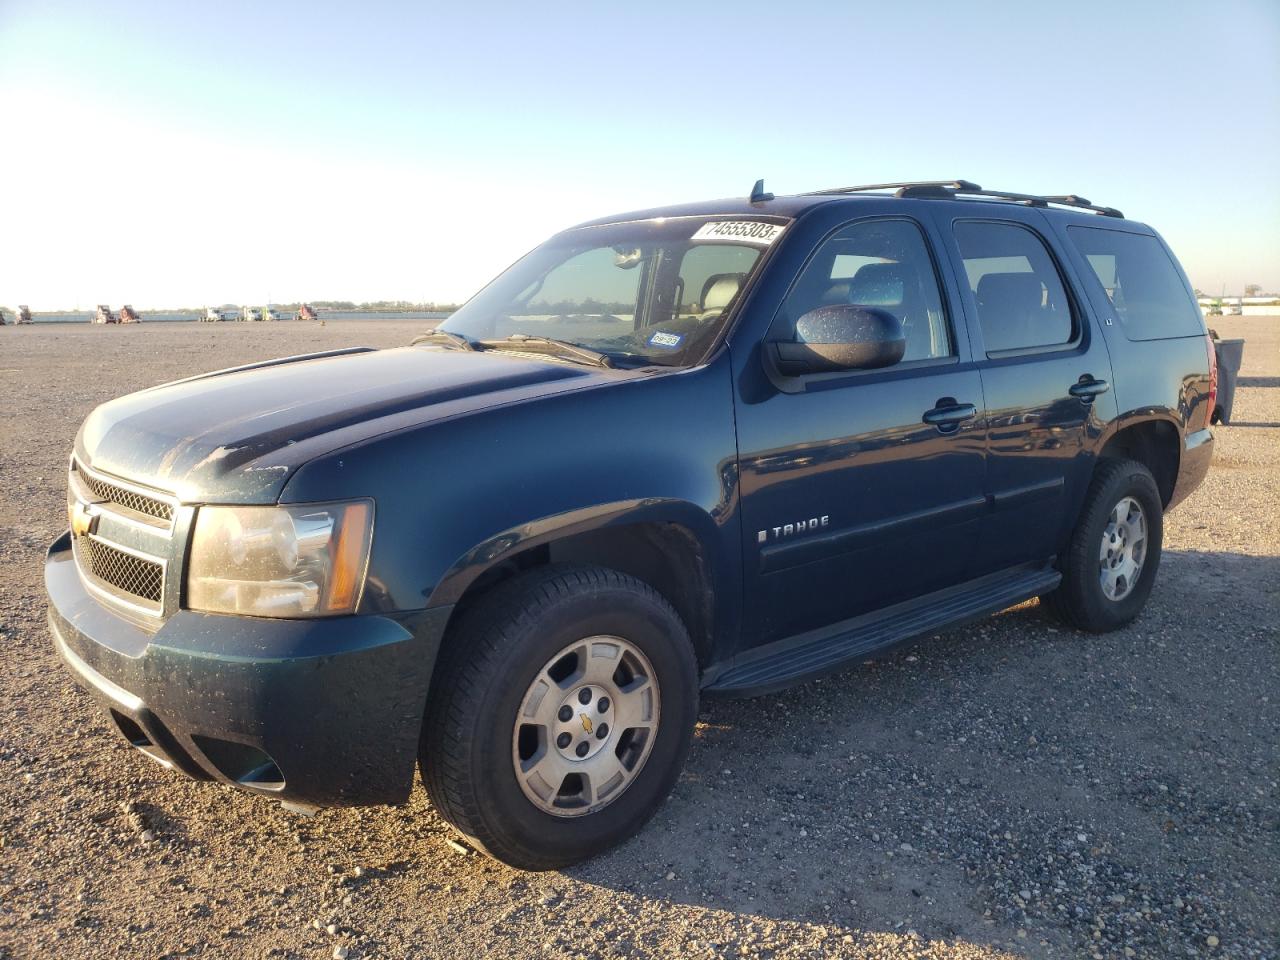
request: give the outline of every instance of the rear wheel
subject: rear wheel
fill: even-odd
[[[1106,459],[1099,462],[1078,521],[1066,550],[1058,559],[1063,578],[1059,588],[1041,599],[1049,609],[1069,625],[1092,632],[1108,632],[1131,622],[1141,612],[1152,589],[1161,556],[1162,536],[1162,503],[1155,480],[1147,467],[1135,461]]]
[[[450,638],[434,679],[420,760],[428,793],[439,812],[477,847],[514,867],[549,870],[585,859],[631,836],[650,818],[670,790],[686,756],[697,711],[697,666],[686,630],[670,604],[647,584],[612,570],[590,567],[549,567],[501,584],[464,618]]]

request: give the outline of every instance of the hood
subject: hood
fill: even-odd
[[[493,406],[628,377],[627,371],[605,370],[503,354],[443,350],[429,346],[384,350],[361,350],[303,356],[227,370],[159,386],[110,401],[90,413],[76,440],[76,457],[95,469],[175,493],[183,502],[273,502],[294,469],[314,456],[394,430]]]

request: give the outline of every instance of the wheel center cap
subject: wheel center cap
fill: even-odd
[[[567,760],[578,761],[589,759],[605,747],[612,738],[615,706],[613,695],[603,687],[591,683],[574,688],[563,698],[557,714],[557,722],[553,731],[555,749]]]

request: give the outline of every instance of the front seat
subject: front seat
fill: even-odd
[[[876,307],[892,313],[902,324],[906,337],[906,347],[903,359],[908,361],[927,358],[933,355],[932,336],[927,313],[917,302],[918,285],[914,283],[914,271],[905,268],[900,262],[866,264],[857,271],[850,285],[849,302],[862,306]]]
[[[722,273],[709,276],[702,286],[700,320],[714,319],[722,314],[732,302],[745,281],[745,273]]]

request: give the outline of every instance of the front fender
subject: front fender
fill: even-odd
[[[404,612],[447,603],[494,562],[552,538],[620,523],[659,521],[681,524],[696,536],[717,574],[717,599],[740,609],[741,545],[736,441],[728,350],[704,367],[625,379],[575,393],[548,394],[370,439],[315,458],[294,473],[281,498],[283,502],[311,502],[369,496],[376,502],[375,528],[361,613]]]

